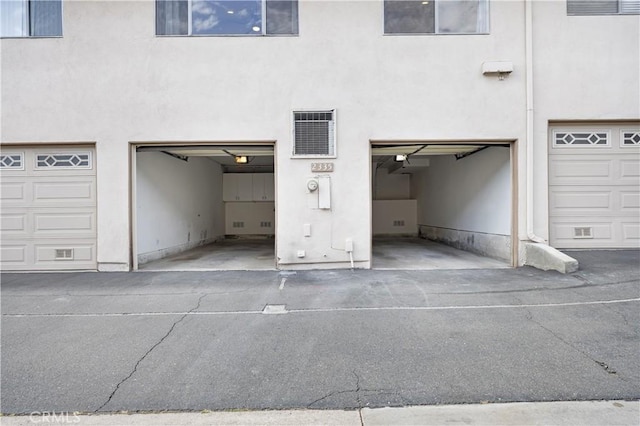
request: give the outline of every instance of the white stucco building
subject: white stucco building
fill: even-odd
[[[1,85],[2,270],[74,270],[129,271],[148,261],[231,236],[273,236],[275,269],[372,267],[372,237],[419,235],[520,265],[526,262],[527,245],[534,243],[559,248],[637,248],[640,244],[640,4],[638,0],[583,1],[579,0],[351,1],[292,0],[3,1],[0,19]]]

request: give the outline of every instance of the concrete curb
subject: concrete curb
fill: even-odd
[[[107,425],[309,425],[442,425],[446,424],[483,425],[614,425],[638,425],[640,418],[640,401],[567,401],[563,402],[536,402],[504,403],[372,408],[349,411],[339,410],[312,410],[244,411],[168,413],[80,415],[66,412],[49,413],[37,411],[30,415],[2,417],[0,423],[6,426],[45,424],[69,424],[102,426]]]

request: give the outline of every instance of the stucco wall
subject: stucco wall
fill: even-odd
[[[185,162],[158,152],[142,152],[137,154],[136,198],[137,236],[138,253],[142,262],[163,256],[168,253],[177,252],[224,235],[224,207],[222,203],[222,172],[218,164],[205,158],[191,157]]]
[[[524,139],[525,129],[523,3],[503,1],[491,2],[490,35],[388,36],[382,35],[382,1],[301,1],[299,37],[156,37],[154,33],[154,2],[148,1],[69,1],[64,4],[64,37],[53,39],[2,39],[2,142],[97,142],[98,218],[98,261],[102,270],[129,268],[130,233],[129,210],[129,143],[133,141],[276,141],[277,256],[281,264],[322,262],[329,266],[349,266],[349,255],[343,250],[346,238],[354,239],[354,258],[358,266],[370,266],[371,200],[369,140]],[[309,209],[306,200],[306,184],[312,159],[291,158],[291,111],[295,109],[330,109],[337,109],[337,157],[331,179],[332,210]],[[483,61],[506,60],[514,62],[515,71],[503,81],[481,75]],[[303,236],[303,224],[313,224],[312,237]],[[306,250],[306,259],[296,257],[297,250]]]
[[[414,177],[412,194],[418,201],[418,224],[455,230],[504,235],[511,235],[511,187],[510,158],[509,149],[504,147],[492,147],[457,161],[453,155],[432,157],[428,168]]]

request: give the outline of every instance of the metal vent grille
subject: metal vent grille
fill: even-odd
[[[316,111],[314,112],[294,112],[294,155],[334,155],[335,126],[334,111]]]
[[[403,220],[394,220],[393,222],[393,226],[396,227],[401,227],[405,226],[405,221]]]
[[[235,228],[244,228],[244,222],[240,221],[236,221],[232,223],[232,227]]]
[[[260,222],[260,227],[265,228],[271,228],[272,226],[271,222],[269,221],[264,221]]]
[[[609,146],[609,136],[608,132],[556,132],[554,135],[554,146]]]
[[[73,258],[73,249],[55,249],[55,259],[58,260],[72,260]]]
[[[574,238],[576,239],[593,238],[592,232],[592,228],[590,227],[575,227],[574,230]]]

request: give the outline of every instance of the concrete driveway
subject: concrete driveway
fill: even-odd
[[[181,410],[320,408],[350,409],[368,407],[481,402],[625,399],[640,399],[640,252],[636,251],[571,252],[583,269],[569,276],[527,268],[483,270],[398,271],[223,272],[2,274],[2,412],[65,411],[95,412]]]

